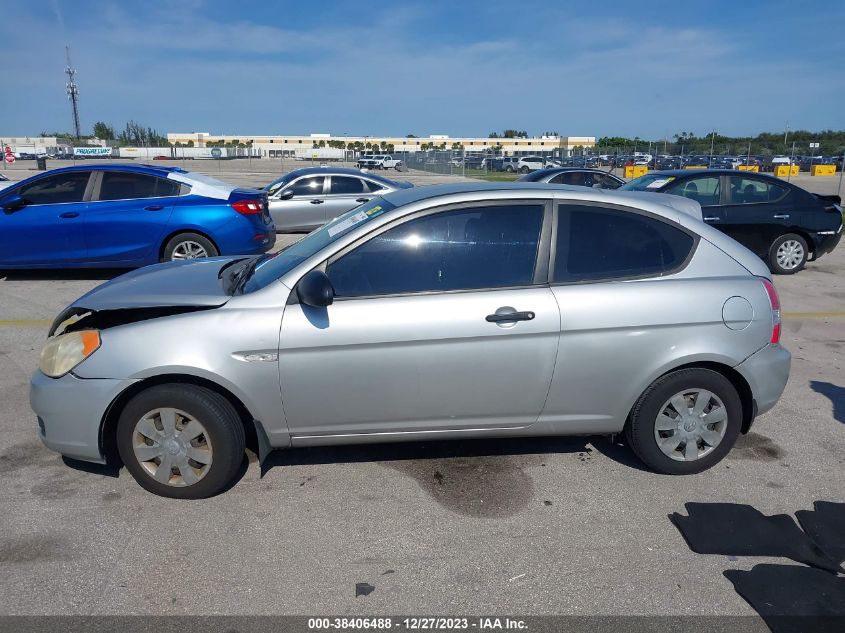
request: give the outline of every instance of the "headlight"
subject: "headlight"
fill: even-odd
[[[41,352],[39,366],[40,370],[48,376],[55,378],[65,375],[100,347],[101,342],[98,330],[84,330],[60,335],[48,341],[44,346]]]

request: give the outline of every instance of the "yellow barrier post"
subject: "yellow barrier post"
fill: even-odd
[[[836,170],[836,165],[811,165],[811,176],[835,176]]]
[[[741,171],[745,171],[758,173],[759,171],[759,166],[757,165],[737,165],[736,169]]]
[[[789,165],[779,164],[773,166],[773,175],[776,177],[783,178],[788,176],[790,168]]]
[[[683,167],[684,170],[692,170],[703,169],[707,169],[707,165],[697,165],[691,166],[693,165],[688,165]]]
[[[648,172],[648,167],[644,165],[626,165],[624,168],[624,178],[629,179],[638,178],[644,175]]]

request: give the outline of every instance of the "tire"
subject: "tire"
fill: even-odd
[[[139,485],[158,496],[183,499],[199,499],[214,496],[226,488],[234,478],[243,461],[245,450],[244,428],[238,414],[225,398],[207,388],[186,384],[166,384],[149,388],[131,399],[120,414],[116,432],[116,442],[119,454],[126,468]],[[174,431],[167,437],[167,411],[173,411]],[[161,469],[165,458],[172,465],[166,475]],[[200,434],[186,439],[187,434],[195,433],[197,428],[203,429]],[[150,435],[161,439],[144,439]],[[203,459],[208,459],[210,463],[202,464]],[[200,459],[195,462],[190,455]]]
[[[514,168],[510,165],[508,165],[505,170],[506,172],[510,173],[514,172]]]
[[[219,255],[219,252],[215,245],[207,238],[201,235],[194,233],[187,232],[175,235],[165,245],[162,258],[163,262],[212,257]]]
[[[520,170],[521,173],[525,174],[529,173],[530,170],[529,169],[527,166],[523,166]]]
[[[773,273],[785,275],[794,274],[803,269],[806,263],[808,255],[808,246],[806,240],[798,234],[786,234],[777,238],[770,247],[767,260],[770,269]]]
[[[656,380],[643,394],[634,406],[624,431],[629,445],[641,461],[654,471],[665,474],[680,475],[699,473],[717,464],[732,448],[739,434],[742,421],[742,404],[735,388],[727,378],[715,371],[699,368],[693,368],[675,371]],[[677,422],[665,413],[678,412],[669,401],[682,394],[684,404],[694,405],[687,408],[687,418],[678,417]],[[713,414],[714,423],[700,424],[707,417],[697,416],[693,407],[700,400],[705,403],[705,415]],[[687,458],[687,448],[691,443],[686,438],[693,438],[695,454]],[[664,443],[664,450],[658,444],[658,435]],[[658,423],[671,428],[658,430]],[[678,443],[674,450],[670,450],[676,439]],[[702,431],[709,442],[698,435]],[[698,398],[688,394],[699,392]],[[722,416],[725,421],[716,423]]]

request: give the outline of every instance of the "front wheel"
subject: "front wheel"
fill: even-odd
[[[529,169],[527,166],[523,166],[520,170],[521,173],[525,174],[529,173],[530,170]]]
[[[776,274],[793,274],[803,269],[806,263],[808,255],[807,241],[798,234],[787,234],[777,238],[769,248],[768,262],[770,270]]]
[[[715,371],[699,368],[677,370],[660,378],[647,389],[634,407],[625,429],[626,438],[633,451],[647,466],[660,473],[680,475],[697,473],[709,469],[721,460],[733,446],[739,434],[742,420],[742,405],[736,389],[727,378]]]
[[[121,413],[117,426],[116,443],[122,461],[137,483],[147,490],[161,496],[174,498],[195,499],[210,497],[222,491],[234,478],[243,461],[245,446],[244,430],[238,414],[227,400],[215,392],[202,387],[186,384],[163,384],[143,391],[130,400]]]

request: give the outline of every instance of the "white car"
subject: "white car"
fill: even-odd
[[[515,169],[521,173],[527,173],[541,169],[545,166],[543,157],[538,156],[525,156],[519,158]]]

